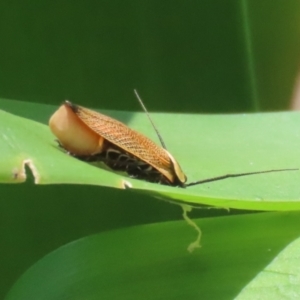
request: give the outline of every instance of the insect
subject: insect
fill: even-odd
[[[142,134],[130,128],[121,122],[103,114],[94,111],[72,103],[66,100],[51,117],[49,121],[50,129],[57,138],[60,146],[64,149],[71,155],[81,160],[89,162],[101,161],[114,171],[124,171],[131,177],[148,181],[172,186],[187,187],[228,178],[245,176],[273,172],[299,170],[297,169],[279,169],[233,174],[229,174],[201,180],[195,182],[187,183],[187,177],[176,160],[167,150],[163,140],[146,109],[136,90],[133,90],[147,115],[161,142],[161,147]]]

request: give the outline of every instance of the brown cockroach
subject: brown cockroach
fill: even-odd
[[[79,159],[90,162],[101,161],[114,171],[124,171],[131,177],[148,181],[172,186],[185,187],[231,178],[273,172],[298,170],[297,168],[293,169],[279,169],[233,174],[229,174],[201,180],[194,182],[186,183],[187,179],[179,164],[172,155],[168,152],[162,139],[136,90],[134,90],[137,97],[148,117],[160,140],[162,147],[158,146],[151,140],[142,134],[130,128],[121,122],[110,117],[67,101],[52,115],[49,121],[49,125],[53,133],[57,138],[60,146],[66,150],[71,155]]]

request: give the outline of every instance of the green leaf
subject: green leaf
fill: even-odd
[[[2,140],[0,168],[0,181],[5,182],[19,182],[25,180],[24,165],[28,166],[34,174],[36,183],[47,184],[62,183],[89,184],[120,188],[131,186],[133,190],[150,194],[159,198],[196,205],[208,205],[221,207],[263,210],[294,210],[300,208],[300,198],[299,189],[300,171],[277,172],[224,180],[191,187],[184,189],[154,184],[118,175],[110,171],[98,168],[77,160],[67,155],[58,147],[54,137],[47,126],[1,111],[0,120],[0,139]],[[300,113],[286,113],[218,115],[153,114],[153,118],[165,139],[169,150],[178,160],[191,181],[213,177],[230,173],[240,173],[275,169],[296,168],[300,167],[300,158],[298,150],[300,146],[300,140],[298,131],[300,120]],[[144,114],[135,113],[107,112],[155,140],[155,134]],[[22,110],[24,115],[32,111],[41,118],[41,113],[46,120],[56,108],[38,106],[24,102]],[[1,100],[1,107],[11,107],[11,101]]]
[[[43,300],[78,299],[189,299],[231,299],[288,244],[298,236],[300,227],[299,218],[299,212],[283,212],[279,213],[267,213],[196,220],[206,236],[201,250],[191,254],[186,251],[186,244],[193,238],[193,234],[183,221],[161,223],[127,228],[106,232],[81,239],[66,245],[51,253],[43,258],[25,272],[12,288],[5,300],[45,299]]]
[[[271,263],[248,284],[235,300],[258,299],[300,299],[300,267],[299,263],[300,251],[300,239],[298,239],[286,247]]]

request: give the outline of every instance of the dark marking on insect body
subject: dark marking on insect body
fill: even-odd
[[[104,151],[100,153],[90,156],[79,156],[69,153],[72,156],[83,161],[90,162],[102,162],[111,169],[117,172],[126,172],[131,178],[148,181],[149,182],[170,185],[170,182],[160,173],[154,168],[150,165],[138,159],[132,155],[123,151],[117,147],[112,145]]]

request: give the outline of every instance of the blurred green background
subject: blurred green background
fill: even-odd
[[[149,111],[193,112],[234,112],[284,110],[289,108],[299,67],[300,39],[300,2],[296,0],[243,1],[233,0],[144,1],[132,0],[65,1],[3,0],[0,5],[0,97],[40,103],[59,105],[63,100],[68,99],[89,107],[120,110],[141,110],[133,94],[133,89],[137,88]],[[182,218],[180,208],[161,201],[144,196],[140,197],[127,192],[101,188],[76,186],[56,186],[38,187],[29,182],[23,185],[0,185],[0,298],[2,298],[14,281],[31,265],[47,253],[68,242],[96,232],[137,224],[170,220]],[[199,211],[194,215],[220,214],[224,211]]]
[[[291,0],[284,3],[280,0],[266,1],[208,0],[170,1],[107,0],[93,1],[12,1],[2,0],[0,4],[0,36],[1,40],[0,59],[0,97],[57,104],[66,99],[88,106],[124,110],[141,110],[133,95],[133,89],[137,88],[151,111],[233,112],[257,109],[266,110],[287,109],[287,101],[291,96],[295,76],[298,70],[300,22],[298,17],[300,6],[299,1]]]

